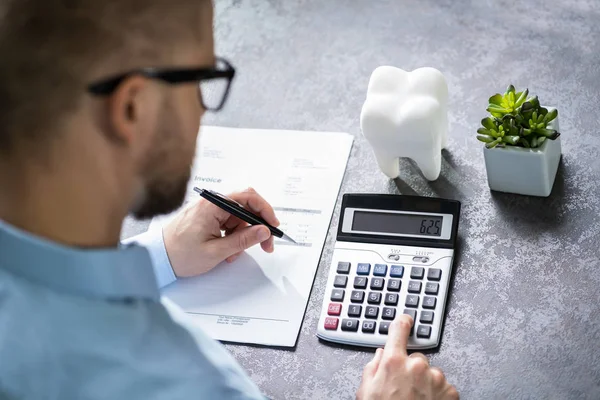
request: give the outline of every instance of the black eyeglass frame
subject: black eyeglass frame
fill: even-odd
[[[142,68],[124,73],[116,76],[92,83],[86,88],[92,95],[102,96],[111,94],[123,81],[132,76],[139,75],[152,79],[157,79],[170,84],[188,83],[196,81],[198,85],[199,99],[202,105],[206,110],[213,111],[219,111],[223,106],[228,96],[233,79],[235,75],[235,68],[226,60],[220,57],[216,57],[216,61],[223,63],[226,69],[218,69],[214,67],[192,68]],[[200,88],[200,82],[205,80],[220,79],[227,78],[227,85],[220,103],[215,107],[208,107],[204,102]]]

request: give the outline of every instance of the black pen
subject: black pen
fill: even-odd
[[[265,220],[245,209],[241,204],[217,192],[211,190],[194,187],[194,191],[204,198],[225,211],[246,222],[252,225],[264,225],[271,231],[272,235],[287,241],[297,244],[295,241],[280,230],[268,224]]]

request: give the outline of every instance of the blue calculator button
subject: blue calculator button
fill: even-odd
[[[371,266],[371,264],[365,263],[359,263],[357,266],[357,272],[355,272],[359,275],[369,275]]]
[[[391,268],[390,272],[390,276],[393,277],[402,278],[404,270],[404,267],[402,266],[396,265],[392,265]]]
[[[373,274],[376,276],[385,276],[387,272],[387,265],[385,264],[375,264],[374,267]]]

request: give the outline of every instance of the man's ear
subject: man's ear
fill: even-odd
[[[149,125],[147,118],[151,118],[152,113],[151,110],[155,107],[152,103],[153,99],[150,92],[149,83],[147,79],[140,76],[133,76],[125,79],[111,95],[108,101],[108,122],[112,138],[123,143],[132,144],[140,135],[144,134],[144,126]]]

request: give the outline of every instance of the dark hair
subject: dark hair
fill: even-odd
[[[89,83],[104,76],[136,68],[168,64],[174,49],[188,39],[200,41],[202,13],[206,12],[208,0],[0,0],[0,153],[7,153],[22,140],[42,142],[58,134],[65,117],[77,110],[84,96]]]

